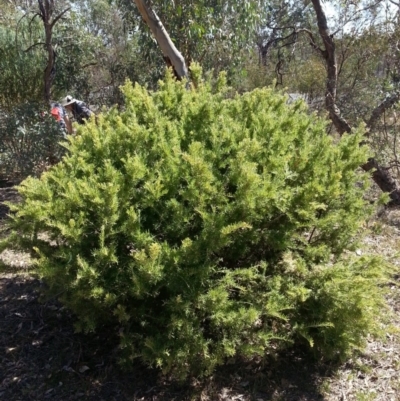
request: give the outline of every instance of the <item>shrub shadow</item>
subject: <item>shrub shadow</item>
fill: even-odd
[[[175,400],[246,400],[315,401],[324,399],[318,389],[322,378],[330,373],[325,366],[318,366],[305,355],[291,351],[263,362],[249,364],[237,362],[220,367],[211,378],[199,381],[194,379],[184,384],[165,379],[157,370],[147,368],[137,362],[130,372],[123,372],[116,363],[117,351],[114,346],[117,342],[117,333],[105,329],[97,335],[75,334],[72,316],[55,299],[43,303],[39,302],[40,281],[30,276],[12,273],[3,273],[0,277],[0,357],[0,400],[86,400],[92,401]]]

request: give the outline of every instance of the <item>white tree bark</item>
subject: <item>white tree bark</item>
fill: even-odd
[[[142,17],[153,34],[162,51],[165,60],[168,66],[172,67],[177,78],[179,79],[188,78],[188,69],[186,65],[185,60],[172,41],[168,33],[154,10],[147,4],[145,0],[133,0],[137,7]]]

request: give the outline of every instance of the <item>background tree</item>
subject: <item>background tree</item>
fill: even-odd
[[[42,60],[45,55],[42,47],[32,47],[29,52],[26,51],[31,45],[41,38],[41,30],[39,25],[35,20],[31,23],[25,18],[23,18],[23,13],[10,8],[7,10],[3,9],[0,27],[0,109],[4,111],[10,111],[17,105],[29,99],[36,101],[43,99],[43,77]]]
[[[163,53],[164,59],[168,66],[173,68],[175,76],[179,79],[188,78],[188,69],[184,58],[174,44],[159,18],[153,9],[143,0],[134,0],[135,3],[142,17],[154,36]]]
[[[152,2],[152,8],[157,14],[175,46],[180,51],[188,66],[193,61],[199,61],[205,70],[213,69],[216,73],[222,70],[226,70],[229,78],[241,65],[241,61],[248,57],[253,45],[256,25],[263,12],[262,1],[253,0],[239,1],[235,0],[223,1],[219,0],[211,2],[206,0],[196,1],[186,1],[180,0],[173,2],[166,2],[158,0]],[[147,29],[140,13],[131,0],[120,0],[120,4],[127,10],[127,21],[130,25],[132,32],[139,32],[139,38],[138,43],[141,48],[141,55],[156,72],[158,78],[163,75],[164,61],[151,33]],[[143,5],[148,3],[140,1]]]
[[[374,169],[373,178],[382,190],[389,193],[393,202],[400,203],[400,193],[393,175],[394,171],[392,167],[398,165],[395,147],[395,138],[391,143],[391,151],[383,150],[381,146],[375,146],[374,140],[383,136],[388,137],[388,123],[394,120],[387,118],[387,114],[399,101],[399,93],[391,77],[396,74],[397,57],[393,47],[397,43],[393,9],[388,9],[388,2],[327,2],[313,1],[302,3],[297,9],[292,7],[291,3],[275,5],[264,23],[264,28],[258,38],[259,63],[265,65],[270,76],[276,75],[277,83],[288,87],[289,91],[301,91],[313,107],[320,107],[322,101],[334,128],[337,133],[349,132],[352,127],[362,122],[368,126],[368,140],[377,154],[363,168],[370,170]],[[327,5],[335,8],[335,13],[330,12],[330,19],[326,17]],[[387,164],[387,159],[389,152],[394,156]],[[387,121],[382,124],[384,117]]]
[[[61,14],[71,6],[68,2],[57,2],[59,8],[54,7],[52,18],[54,24],[51,31],[51,52],[46,45],[50,40],[43,28],[42,11],[39,10],[37,1],[30,4],[18,1],[16,7],[10,4],[0,21],[3,45],[1,49],[4,55],[0,61],[3,71],[13,70],[0,78],[4,84],[2,94],[9,104],[18,104],[23,101],[37,100],[39,91],[43,100],[43,93],[47,92],[46,98],[56,99],[70,93],[82,98],[106,104],[116,101],[116,93],[120,97],[118,88],[128,76],[134,81],[147,79],[139,57],[132,57],[132,54],[138,54],[135,44],[137,37],[129,33],[123,20],[122,13],[113,2],[99,1],[76,1],[68,13]],[[40,80],[35,78],[40,71]],[[51,28],[51,21],[46,25]],[[9,40],[6,46],[4,40]],[[44,81],[47,85],[45,90]]]
[[[125,9],[118,7],[117,1],[96,0],[91,2],[80,1],[75,4],[77,12],[73,14],[74,24],[80,26],[81,30],[87,33],[85,44],[79,42],[77,46],[86,58],[82,64],[74,67],[73,60],[65,60],[65,66],[62,71],[69,71],[75,67],[75,76],[81,75],[79,94],[85,83],[86,85],[84,92],[91,102],[100,105],[110,105],[123,102],[119,87],[129,78],[132,82],[150,83],[154,81],[154,68],[149,68],[141,53],[141,48],[138,44],[140,32],[131,29],[125,17]],[[63,79],[69,80],[72,74],[63,74]],[[68,36],[67,30],[64,36]]]
[[[326,62],[327,73],[326,84],[325,103],[329,116],[333,123],[339,135],[352,131],[352,126],[344,117],[337,105],[338,69],[335,39],[328,26],[325,12],[322,7],[320,0],[311,0],[316,14],[319,34],[322,41],[322,47],[319,46],[310,33],[311,45],[319,52]],[[400,190],[395,180],[388,169],[381,166],[375,158],[370,158],[368,162],[361,167],[366,171],[373,170],[373,179],[384,192],[388,192],[393,203],[400,204]],[[365,117],[367,129],[372,131],[386,110],[396,104],[400,99],[400,92],[394,91],[371,110],[369,117]]]
[[[51,97],[51,90],[56,72],[56,52],[52,42],[53,30],[56,24],[64,14],[70,10],[70,7],[66,8],[62,11],[58,13],[56,8],[56,4],[54,0],[38,0],[39,12],[37,15],[39,15],[43,22],[45,37],[45,41],[44,46],[47,53],[47,64],[44,73],[44,98],[49,104]]]

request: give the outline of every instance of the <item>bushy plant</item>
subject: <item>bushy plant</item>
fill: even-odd
[[[60,160],[65,150],[61,144],[65,137],[65,133],[50,114],[46,111],[46,106],[41,104],[29,103],[25,103],[14,108],[11,112],[0,114],[0,175],[5,178],[17,182],[31,175],[37,176],[50,166]]]
[[[362,346],[364,337],[373,327],[383,297],[378,284],[386,278],[383,267],[374,260],[362,259],[354,262],[343,256],[352,244],[369,208],[363,198],[368,176],[356,170],[366,159],[366,149],[360,146],[360,132],[345,136],[336,144],[325,133],[325,121],[307,113],[304,103],[286,104],[288,99],[271,89],[260,89],[230,98],[226,94],[224,75],[213,85],[198,78],[200,73],[194,68],[194,87],[189,91],[185,82],[175,82],[170,73],[153,94],[138,85],[125,84],[123,91],[127,104],[123,111],[112,109],[79,129],[77,136],[69,141],[67,154],[60,163],[37,179],[29,178],[19,187],[24,202],[13,208],[15,212],[10,224],[16,230],[7,243],[36,252],[38,270],[54,294],[61,294],[61,299],[79,317],[78,328],[86,330],[101,329],[102,325],[114,325],[120,336],[120,347],[126,360],[139,359],[180,376],[209,373],[228,357],[238,355],[249,358],[279,349],[304,338],[325,356],[345,356],[356,347]]]
[[[28,26],[28,19],[22,19],[22,15],[12,16],[12,22],[0,26],[0,104],[1,110],[11,111],[18,105],[28,100],[33,101],[38,101],[43,98],[44,87],[43,86],[43,68],[44,52],[42,46],[37,46],[32,48],[28,51],[23,51],[29,48],[32,44],[28,38],[36,38],[39,34],[37,23],[35,20]],[[17,20],[21,22],[17,28],[13,25],[17,23]],[[38,37],[38,42],[42,41]]]

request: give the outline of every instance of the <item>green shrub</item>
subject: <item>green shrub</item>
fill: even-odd
[[[325,133],[325,121],[309,114],[302,103],[288,105],[286,98],[270,89],[261,89],[228,99],[223,74],[214,86],[196,79],[196,89],[188,90],[168,74],[155,94],[127,82],[123,89],[127,104],[124,111],[111,110],[80,129],[77,136],[69,141],[67,156],[39,179],[29,178],[18,188],[24,198],[10,224],[16,230],[7,243],[36,252],[38,270],[54,294],[61,294],[61,299],[79,318],[78,329],[98,330],[104,325],[114,325],[120,334],[120,346],[126,361],[138,357],[180,377],[190,374],[208,374],[227,357],[237,355],[249,358],[282,348],[305,337],[323,356],[346,356],[353,348],[362,346],[365,334],[374,328],[375,318],[371,318],[381,305],[382,295],[378,285],[386,276],[377,261],[364,259],[354,262],[344,257],[370,208],[363,200],[368,176],[356,170],[367,158],[365,147],[359,147],[360,133],[344,136],[336,145]]]
[[[31,25],[28,18],[22,18],[22,12],[20,15],[10,18],[9,24],[0,24],[0,109],[9,112],[25,101],[40,101],[43,97],[44,90],[43,79],[43,72],[45,56],[44,46],[32,46],[35,41],[41,42],[43,29],[39,20],[32,21]],[[29,48],[29,51],[23,51]]]
[[[25,178],[30,175],[35,176],[39,175],[52,164],[60,160],[64,152],[64,148],[59,144],[64,138],[64,133],[51,115],[43,112],[46,108],[43,104],[29,103],[25,103],[14,108],[11,112],[5,113],[0,113],[0,175],[5,178],[14,181],[18,181]]]

